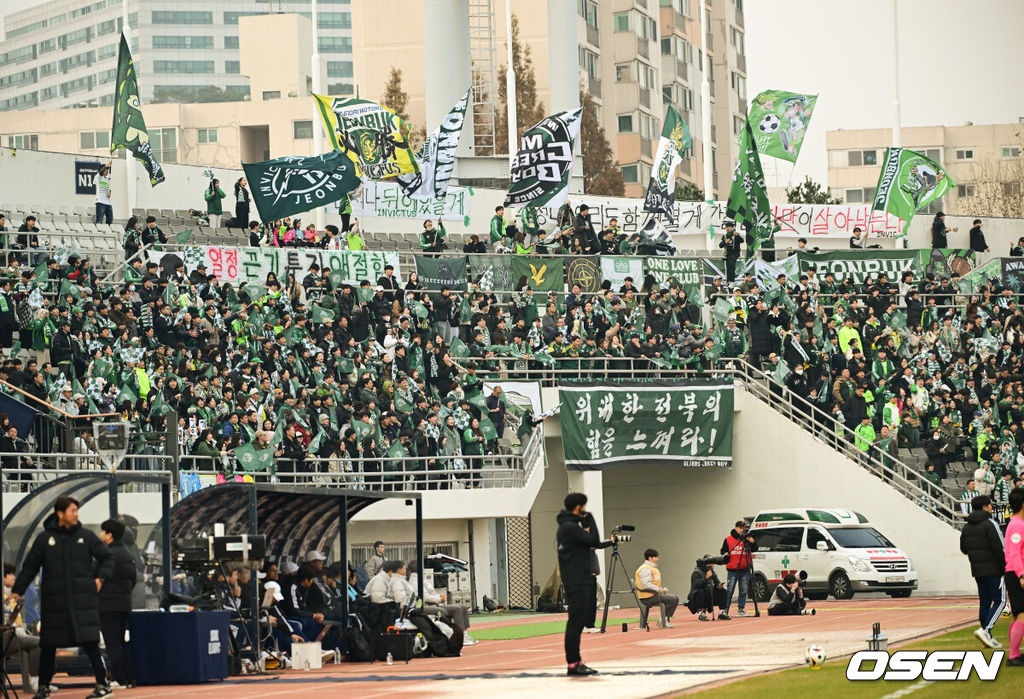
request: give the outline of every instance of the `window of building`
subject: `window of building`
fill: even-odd
[[[223,18],[225,25],[237,25],[240,17],[266,14],[262,12],[244,11],[231,11],[229,12],[224,12]]]
[[[281,95],[280,91],[264,91],[262,94],[262,100],[280,99]]]
[[[352,41],[351,37],[320,37],[319,40],[320,53],[351,53],[352,49]]]
[[[662,89],[663,101],[667,104],[673,104],[675,101],[674,97],[675,93],[674,86],[671,84],[667,85],[663,85]]]
[[[1020,182],[1003,182],[1001,186],[1003,196],[1009,198],[1020,198],[1022,191],[1022,187]]]
[[[355,89],[353,83],[345,82],[338,83],[328,83],[328,96],[344,96],[353,95]]]
[[[319,12],[319,28],[344,29],[351,29],[351,13],[347,12]]]
[[[40,100],[43,101],[54,99],[58,96],[58,92],[57,87],[54,86],[45,88],[40,91]]]
[[[623,83],[636,82],[634,66],[634,62],[617,64],[615,68],[616,74],[616,82]]]
[[[615,32],[626,32],[630,31],[630,12],[625,12],[615,13],[613,16],[613,26]]]
[[[39,100],[37,90],[14,97],[0,100],[0,111],[8,111],[26,109],[33,107],[38,106]]]
[[[873,201],[875,193],[875,187],[869,187],[867,188],[862,188],[846,189],[844,193],[845,202],[849,204],[858,203],[869,203]]]
[[[957,186],[957,196],[960,198],[968,198],[976,196],[976,186],[973,184],[961,184]]]
[[[218,143],[218,129],[198,129],[198,144]]]
[[[737,115],[732,115],[732,131],[733,135],[737,135],[741,133],[744,129],[745,123],[745,118]]]
[[[166,163],[173,163],[177,162],[177,139],[176,128],[172,127],[166,128],[149,128],[150,143],[154,151],[155,156],[159,162]]]
[[[691,88],[681,88],[681,103],[685,111],[693,111],[694,103],[694,94]]]
[[[655,70],[646,64],[638,63],[637,66],[638,80],[640,87],[649,90],[654,89],[657,85],[657,76]]]
[[[639,115],[639,130],[642,138],[650,140],[656,139],[660,134],[657,121],[654,117],[641,112]]]
[[[353,63],[350,61],[326,61],[327,78],[353,78]]]
[[[638,168],[636,164],[628,165],[620,167],[624,183],[637,183],[640,181],[638,175]]]
[[[107,84],[113,82],[116,78],[116,69],[111,68],[100,72],[97,76],[97,80],[98,84]]]
[[[620,133],[632,133],[634,130],[634,114],[628,114],[626,115],[619,115],[617,118],[617,131]]]
[[[596,30],[598,29],[598,4],[593,0],[578,0],[578,12],[580,16],[584,18],[586,24],[590,27]]]
[[[924,153],[925,156],[930,159],[937,163],[941,163],[941,149],[937,148],[930,148],[926,149],[922,149],[920,152]]]
[[[224,49],[239,49],[239,36],[224,36]]]
[[[154,73],[214,73],[214,61],[163,60],[158,60],[154,62]]]
[[[634,10],[635,15],[632,22],[634,31],[641,39],[655,42],[658,38],[657,24],[654,19],[638,12]]]
[[[238,61],[230,60],[225,62],[225,73],[230,74],[240,74],[240,62]]]
[[[57,49],[56,39],[50,39],[39,42],[38,47],[38,53],[41,55],[46,53],[51,52]]]
[[[1020,157],[1021,153],[1021,148],[1017,146],[1005,146],[1001,148],[1001,158],[1016,158]]]
[[[579,52],[580,67],[592,78],[599,78],[599,63],[597,54],[587,49],[580,47]]]
[[[743,32],[736,27],[730,27],[730,44],[735,48],[737,55],[745,55],[745,49],[744,36]]]
[[[213,36],[182,36],[152,36],[152,45],[154,49],[213,49]]]
[[[16,135],[7,135],[7,147],[21,149],[38,150],[38,134],[20,134]]]
[[[35,68],[21,71],[1,77],[0,78],[0,89],[19,87],[34,84],[37,82],[40,71]]]
[[[100,60],[116,56],[118,48],[116,44],[111,44],[111,45],[98,48],[97,51],[97,58]]]
[[[877,150],[855,150],[848,152],[848,165],[852,167],[855,166],[870,166],[877,165]]]
[[[213,24],[213,13],[202,11],[153,11],[152,16],[152,24]]]
[[[80,133],[80,148],[83,150],[109,149],[110,143],[110,135],[109,131],[84,131]]]
[[[973,148],[964,148],[962,149],[955,149],[955,160],[974,160],[974,152]]]
[[[313,139],[313,124],[312,120],[301,120],[293,122],[293,135],[294,139]]]
[[[103,36],[108,34],[115,33],[118,29],[117,24],[117,20],[112,19],[101,23],[97,25],[97,36]]]
[[[730,72],[730,78],[731,86],[736,92],[739,99],[746,100],[745,84],[746,86],[746,79],[742,76],[735,72]]]
[[[690,17],[690,0],[660,0],[660,7],[670,7],[683,16]]]

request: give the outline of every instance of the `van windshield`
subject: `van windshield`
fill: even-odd
[[[829,530],[829,534],[833,537],[839,546],[846,548],[863,548],[882,547],[893,548],[894,544],[873,528],[838,528]]]

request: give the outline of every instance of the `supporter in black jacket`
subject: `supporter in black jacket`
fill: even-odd
[[[997,523],[992,517],[992,507],[990,497],[979,494],[971,500],[972,511],[961,533],[960,542],[961,552],[968,556],[972,575],[976,580],[979,596],[979,628],[974,634],[985,644],[995,648],[1000,647],[989,632],[999,619],[1006,600],[1006,592],[1002,586],[1005,563],[1003,538]]]
[[[114,572],[104,583],[98,595],[98,606],[100,617],[100,624],[107,652],[110,658],[110,669],[114,680],[124,687],[134,683],[134,676],[130,646],[125,640],[132,603],[132,592],[137,580],[137,570],[134,558],[123,543],[126,526],[113,518],[102,523],[100,538],[109,548],[113,558]]]

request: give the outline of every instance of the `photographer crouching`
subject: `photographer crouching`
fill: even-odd
[[[769,603],[768,616],[791,615],[814,615],[816,610],[806,608],[807,601],[803,595],[803,585],[807,576],[806,572],[801,572],[802,581],[793,573],[788,573],[777,587]]]
[[[702,621],[714,620],[714,606],[720,609],[719,619],[724,620],[730,619],[724,610],[727,603],[727,592],[714,570],[714,564],[724,564],[729,560],[727,556],[713,557],[709,555],[705,555],[696,560],[696,567],[691,576],[691,586],[685,606]]]
[[[557,517],[558,527],[556,535],[560,571],[568,609],[568,619],[565,630],[564,647],[569,676],[591,676],[599,673],[582,663],[580,653],[580,638],[585,625],[593,626],[596,615],[597,588],[595,575],[596,555],[592,555],[594,549],[610,547],[617,538],[613,535],[610,540],[600,541],[593,516],[586,511],[587,495],[580,493],[570,493],[564,500],[564,509]]]

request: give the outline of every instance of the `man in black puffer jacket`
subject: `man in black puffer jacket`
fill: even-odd
[[[99,622],[97,594],[103,583],[112,577],[114,566],[112,554],[96,535],[81,526],[78,520],[78,501],[68,496],[59,496],[54,505],[54,513],[44,521],[44,531],[37,536],[24,560],[13,587],[11,597],[17,600],[25,591],[42,568],[39,688],[34,699],[45,699],[51,695],[49,689],[54,673],[57,648],[82,646],[90,660],[96,678],[96,686],[90,698],[107,697],[113,693],[106,680],[106,673],[99,650]]]
[[[991,648],[998,648],[1002,645],[990,635],[991,629],[999,618],[1006,601],[1006,592],[1003,581],[1005,566],[1003,537],[998,525],[991,515],[993,510],[990,498],[980,494],[971,500],[972,511],[961,533],[960,546],[961,552],[967,555],[970,562],[972,575],[976,580],[980,602],[979,609],[980,628],[974,632],[976,637]]]
[[[110,518],[101,524],[101,540],[110,548],[114,564],[114,574],[105,582],[99,593],[99,605],[100,623],[106,649],[111,661],[111,674],[114,680],[124,687],[134,686],[134,675],[130,648],[125,639],[132,602],[132,592],[137,580],[137,569],[134,557],[124,544],[126,527],[122,522]]]

